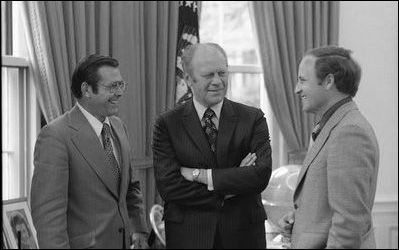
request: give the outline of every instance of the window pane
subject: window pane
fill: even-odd
[[[200,42],[212,42],[220,44],[226,51],[230,65],[247,64],[259,64],[255,48],[256,42],[249,15],[248,2],[246,1],[203,1],[202,5],[200,21]]]
[[[260,85],[260,78],[261,74],[237,73],[229,73],[229,85],[228,89],[227,98],[240,103],[259,108],[261,108],[260,97],[261,92]]]
[[[13,15],[12,22],[12,37],[12,42],[13,46],[12,49],[13,56],[17,56],[25,58],[28,58],[27,43],[27,42],[24,30],[24,25],[22,15],[22,1],[13,1],[12,10],[12,17]]]
[[[20,196],[24,194],[24,183],[20,182],[24,180],[24,158],[23,149],[25,137],[24,126],[24,106],[21,102],[25,96],[25,91],[24,87],[25,83],[24,69],[2,67],[2,149],[3,199],[10,199],[22,197]]]
[[[5,53],[4,49],[7,50],[7,56],[2,56],[2,77],[1,81],[2,109],[2,176],[3,200],[18,198],[28,196],[33,167],[33,148],[38,130],[38,125],[36,96],[31,73],[28,81],[27,45],[21,13],[22,2],[14,1],[1,1],[1,7],[2,17],[1,21],[2,31],[2,53]]]
[[[2,31],[1,47],[2,55],[10,55],[22,57],[27,58],[28,54],[23,22],[22,16],[22,3],[17,1],[1,1],[1,33]]]

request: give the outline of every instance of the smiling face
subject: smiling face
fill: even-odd
[[[316,77],[315,67],[316,57],[312,56],[305,56],[302,60],[299,66],[298,75],[298,79],[295,90],[295,93],[299,95],[302,101],[303,106],[303,110],[308,113],[319,114],[323,114],[324,111],[329,101],[327,90],[321,80]]]
[[[188,85],[192,90],[194,98],[205,107],[210,107],[222,101],[226,95],[228,84],[228,72],[226,59],[220,51],[210,47],[202,46],[197,49],[191,62],[191,75],[187,74],[185,75],[185,79]]]
[[[124,81],[118,68],[109,66],[103,66],[98,69],[97,73],[99,77],[97,94],[94,92],[92,87],[86,84],[82,87],[83,97],[85,105],[86,110],[102,122],[103,122],[106,116],[118,115],[119,107],[119,98],[123,95],[123,91],[119,88],[115,93],[111,93],[110,89],[105,86],[110,86],[113,82],[117,82]]]

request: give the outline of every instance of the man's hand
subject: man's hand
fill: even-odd
[[[255,153],[248,153],[248,155],[244,158],[240,164],[240,167],[251,166],[255,166],[255,162],[257,158],[257,157]]]
[[[256,154],[254,153],[248,153],[248,155],[244,158],[240,164],[240,167],[253,166],[255,166],[255,162],[257,158]],[[236,195],[225,195],[224,199],[228,199],[235,196]]]
[[[257,158],[256,154],[254,153],[248,153],[248,155],[241,161],[240,166],[241,167],[251,166],[255,166],[255,162]],[[181,166],[180,171],[183,177],[187,180],[193,182],[193,168],[182,167]],[[203,184],[208,185],[207,169],[199,169],[200,173],[198,179],[194,181],[196,181]]]
[[[291,236],[293,225],[295,220],[295,216],[294,212],[291,211],[285,215],[278,221],[278,225],[280,230],[280,233],[285,237],[290,238]]]
[[[132,249],[149,249],[149,247],[147,241],[147,235],[143,233],[133,233],[131,237],[132,243],[133,244],[129,247]]]
[[[181,173],[184,178],[189,181],[193,181],[193,178],[192,173],[194,169],[193,168],[181,167],[180,170]]]

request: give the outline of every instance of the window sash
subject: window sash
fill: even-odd
[[[261,66],[257,65],[229,65],[228,69],[229,73],[240,73],[247,74],[245,73],[252,74],[257,74],[255,73],[261,74],[263,73],[262,70]]]
[[[27,68],[29,67],[29,63],[28,62],[25,58],[12,56],[2,56],[2,67],[15,68]]]
[[[2,56],[2,156],[3,200],[18,198],[23,197],[28,197],[32,174],[33,174],[33,147],[37,132],[40,127],[37,121],[40,121],[35,91],[32,80],[29,74],[28,61],[23,58],[8,56]]]

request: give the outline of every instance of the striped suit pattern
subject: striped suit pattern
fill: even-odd
[[[165,202],[164,214],[167,248],[212,248],[215,236],[218,232],[224,248],[266,248],[264,223],[266,216],[261,200],[261,193],[267,186],[271,172],[271,152],[268,129],[264,115],[261,110],[230,101],[225,99],[221,110],[216,147],[216,157],[214,157],[192,101],[188,102],[160,115],[155,124],[153,144],[155,176],[158,190]],[[179,170],[180,166],[205,169],[212,168],[214,191],[209,191],[206,185],[185,180]],[[257,154],[256,166],[250,167],[239,167],[240,162],[250,151]],[[224,199],[225,195],[234,194],[232,198]]]

